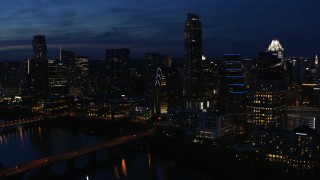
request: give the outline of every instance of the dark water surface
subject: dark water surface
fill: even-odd
[[[97,165],[90,165],[88,156],[80,157],[74,161],[74,170],[70,171],[67,166],[67,162],[58,163],[52,166],[48,169],[42,168],[28,172],[18,178],[25,179],[85,179],[83,180],[92,179],[161,179],[211,179],[205,174],[198,170],[194,170],[191,165],[177,163],[173,161],[158,157],[152,152],[144,150],[133,150],[128,154],[108,161],[108,152],[101,151],[96,155]],[[40,125],[29,127],[25,127],[21,126],[9,132],[0,134],[0,161],[4,167],[10,167],[22,164],[37,159],[74,150],[83,147],[105,141],[106,139],[92,135],[55,127],[48,127]]]

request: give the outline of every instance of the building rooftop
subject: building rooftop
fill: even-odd
[[[276,52],[280,51],[284,51],[284,50],[280,43],[278,39],[273,39],[268,48],[267,51]]]

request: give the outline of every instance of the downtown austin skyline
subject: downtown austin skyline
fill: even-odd
[[[0,31],[0,60],[19,60],[33,57],[31,40],[34,35],[45,35],[47,39],[48,51],[48,58],[58,58],[60,45],[65,50],[75,51],[77,55],[85,55],[93,59],[102,59],[105,55],[105,49],[116,48],[130,48],[132,52],[132,58],[143,58],[145,53],[154,52],[170,55],[174,57],[184,57],[184,25],[186,13],[193,12],[199,14],[202,23],[203,35],[203,54],[208,57],[219,56],[224,53],[239,53],[243,56],[257,56],[257,52],[265,51],[272,38],[278,38],[289,56],[316,56],[320,48],[318,35],[320,24],[317,18],[317,8],[320,2],[301,2],[297,0],[280,2],[274,0],[259,2],[248,0],[241,1],[231,0],[222,2],[212,1],[197,2],[180,0],[155,2],[151,1],[132,1],[126,0],[121,2],[96,0],[90,1],[63,1],[57,0],[43,1],[39,0],[19,1],[12,2],[4,0],[1,7],[0,20],[2,27]]]

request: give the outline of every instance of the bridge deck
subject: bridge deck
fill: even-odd
[[[17,125],[22,124],[30,123],[40,121],[45,119],[45,117],[43,116],[36,116],[38,117],[27,118],[14,120],[2,122],[0,124],[0,128],[4,128]]]

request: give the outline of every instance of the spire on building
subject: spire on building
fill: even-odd
[[[61,46],[60,47],[60,62],[62,59]]]
[[[282,65],[285,70],[287,69],[284,57],[284,49],[280,43],[278,39],[273,39],[269,46],[267,50],[267,52],[270,52],[277,53],[278,58],[281,59],[281,62],[275,66],[277,66]]]
[[[316,54],[315,59],[315,65],[318,65],[319,60],[318,62],[318,56]]]
[[[269,51],[273,52],[284,51],[284,50],[280,43],[278,39],[273,39],[269,46],[267,50],[267,51],[271,52]]]
[[[165,85],[165,83],[164,76],[163,76],[161,68],[159,67],[157,70],[156,77],[155,86],[158,87]]]

